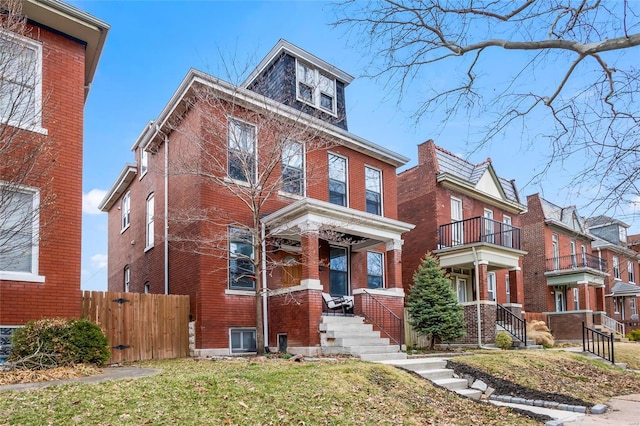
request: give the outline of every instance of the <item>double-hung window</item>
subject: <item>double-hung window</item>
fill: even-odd
[[[383,254],[378,252],[367,252],[367,287],[370,289],[384,288],[383,279],[384,272],[383,261]]]
[[[366,211],[373,214],[380,215],[382,214],[382,186],[381,171],[369,167],[365,167],[366,204]]]
[[[282,157],[281,161],[282,167],[282,191],[292,194],[303,196],[305,188],[304,181],[304,147],[302,143],[295,141],[284,141],[282,149]]]
[[[0,183],[0,276],[4,271],[17,278],[21,274],[26,274],[25,279],[38,273],[39,208],[39,192],[36,188],[10,186]]]
[[[146,248],[150,248],[154,246],[154,222],[155,198],[153,193],[147,198],[146,207]]]
[[[30,39],[0,30],[0,122],[25,129],[41,131],[42,88],[41,84],[42,66],[42,45]]]
[[[254,255],[253,238],[248,229],[229,226],[229,289],[255,290],[254,267],[253,263]]]
[[[298,99],[330,113],[335,114],[336,106],[336,84],[335,80],[322,74],[319,70],[311,68],[301,62],[297,62],[296,72],[297,82],[297,97]]]
[[[140,156],[141,160],[140,173],[141,177],[145,175],[147,173],[148,169],[148,152],[142,148],[140,148]]]
[[[328,156],[329,180],[329,200],[331,203],[343,206],[347,206],[347,159],[337,155],[329,153]]]
[[[131,276],[130,274],[130,270],[129,266],[125,266],[124,271],[124,291],[126,292],[130,292],[130,280]]]
[[[127,192],[122,199],[121,205],[122,225],[122,231],[129,227],[130,223],[130,209],[131,207],[130,192]]]
[[[574,310],[579,310],[580,303],[579,302],[579,289],[576,287],[574,287],[573,290],[574,306]]]
[[[494,272],[490,272],[487,276],[488,292],[488,299],[491,301],[496,301],[496,276]]]
[[[619,259],[617,256],[613,256],[613,274],[615,279],[620,279],[620,274]]]
[[[634,270],[634,265],[633,261],[628,261],[628,279],[629,283],[635,283]]]
[[[251,328],[244,329],[238,328],[230,328],[231,352],[234,353],[247,353],[256,352],[256,330]]]
[[[255,141],[256,131],[255,126],[240,121],[235,119],[230,119],[228,126],[229,131],[228,138],[228,173],[229,177],[235,180],[247,182],[255,182],[256,172],[256,145]]]

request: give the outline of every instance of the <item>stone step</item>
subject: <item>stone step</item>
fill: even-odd
[[[480,390],[472,389],[466,388],[468,389],[457,389],[453,390],[458,394],[475,400],[480,400],[482,396],[482,392]]]
[[[363,330],[373,330],[373,326],[371,324],[351,322],[339,323],[341,322],[332,322],[328,323],[319,323],[319,329],[321,332],[338,331]]]
[[[446,369],[438,368],[440,369],[419,370],[415,372],[425,378],[431,380],[441,379],[448,378],[453,378],[454,372],[452,369]]]
[[[390,340],[387,338],[376,337],[356,336],[351,337],[342,337],[329,340],[327,341],[327,345],[348,347],[353,346],[376,346],[374,345],[385,346],[390,345]]]
[[[399,352],[400,349],[398,345],[364,345],[360,346],[355,346],[343,347],[345,346],[322,347],[322,352],[325,354],[350,354],[352,355],[369,354],[390,353]]]
[[[386,361],[382,361],[382,363],[393,365],[397,367],[416,372],[419,371],[423,371],[435,369],[442,369],[446,367],[447,361],[441,358],[415,358],[411,359]]]
[[[450,378],[444,378],[442,379],[438,379],[432,380],[433,383],[440,386],[450,390],[459,390],[468,388],[468,382],[466,379]]]
[[[348,324],[349,323],[364,323],[364,318],[359,316],[353,316],[323,315],[321,322],[325,324],[334,323]]]
[[[382,353],[362,354],[358,355],[362,361],[378,362],[383,361],[400,360],[407,359],[406,353],[402,352],[393,352],[389,353]]]
[[[361,330],[355,329],[353,330],[329,330],[325,332],[326,338],[331,339],[342,338],[357,337],[380,338],[380,332],[367,329]]]

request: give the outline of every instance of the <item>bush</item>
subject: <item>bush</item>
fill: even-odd
[[[554,339],[549,329],[544,321],[536,320],[532,320],[527,325],[527,338],[534,340],[537,345],[542,345],[546,348],[554,346]]]
[[[107,339],[99,326],[85,319],[64,319],[56,318],[32,321],[16,331],[13,336],[13,347],[8,361],[19,367],[31,369],[43,369],[84,363],[102,366],[110,356]]]
[[[504,350],[506,350],[512,347],[513,343],[513,341],[511,337],[507,332],[503,331],[496,335],[495,345],[500,348]]]
[[[640,341],[640,329],[636,329],[629,332],[626,336],[630,341]]]

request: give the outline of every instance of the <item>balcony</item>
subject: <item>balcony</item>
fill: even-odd
[[[555,257],[546,259],[546,272],[561,271],[566,271],[578,269],[587,268],[602,271],[606,271],[606,261],[599,258],[593,255],[584,253],[586,254],[578,254]]]
[[[511,249],[517,250],[521,250],[521,229],[508,224],[483,217],[476,217],[439,226],[439,248],[453,248],[476,243],[487,243]]]

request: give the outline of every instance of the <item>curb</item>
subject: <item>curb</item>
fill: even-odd
[[[550,401],[536,400],[510,396],[511,395],[491,395],[488,399],[507,403],[522,404],[532,406],[561,410],[585,414],[587,413],[587,407],[583,406],[575,405],[561,404],[556,402]],[[589,412],[592,414],[602,414],[607,411],[607,406],[603,404],[597,404],[590,408]],[[553,425],[549,424],[546,426],[556,426],[555,422]],[[558,426],[562,423],[556,425]]]

